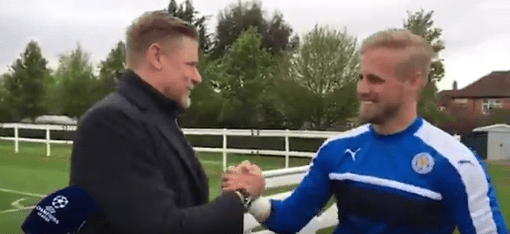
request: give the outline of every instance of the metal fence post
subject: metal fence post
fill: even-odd
[[[227,129],[224,128],[223,131],[223,171],[226,171],[227,169]]]
[[[46,130],[46,146],[47,156],[50,156],[50,130],[49,125]]]
[[[288,168],[289,166],[289,154],[290,150],[289,141],[289,131],[290,133],[289,129],[286,129],[285,134],[285,149],[286,153],[285,156],[285,168]]]
[[[19,151],[19,141],[18,126],[15,126],[14,129],[15,130],[14,134],[15,136],[14,135],[15,139],[15,153],[17,154]]]

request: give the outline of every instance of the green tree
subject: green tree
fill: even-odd
[[[210,51],[212,47],[211,36],[208,32],[207,27],[208,16],[201,16],[198,11],[196,11],[191,0],[187,0],[179,5],[174,1],[176,0],[171,0],[167,9],[164,9],[172,15],[190,23],[195,27],[199,34],[200,49],[206,53]]]
[[[9,108],[7,104],[6,95],[7,97],[7,92],[4,85],[4,81],[7,76],[7,74],[3,74],[1,77],[0,84],[0,122],[4,122],[12,120],[11,119],[11,113]]]
[[[12,121],[18,121],[26,117],[33,119],[45,112],[44,107],[45,83],[51,71],[47,67],[47,60],[42,55],[39,45],[34,41],[30,41],[25,50],[21,55],[21,58],[17,59],[10,68],[10,72],[4,75],[5,99],[6,103],[12,114]]]
[[[483,124],[483,125],[488,126],[486,125],[502,124],[506,124],[510,125],[510,110],[506,109],[498,109],[500,108],[496,109],[490,110],[490,114],[487,119]]]
[[[421,94],[421,98],[418,104],[418,114],[430,122],[436,125],[443,121],[447,121],[449,119],[447,115],[438,110],[438,101],[437,96],[438,90],[436,85],[444,76],[444,66],[443,61],[444,59],[438,57],[433,60],[431,66],[427,84],[424,88]],[[438,54],[445,48],[444,43],[441,39],[442,33],[442,29],[433,27],[434,22],[432,19],[433,11],[425,13],[423,9],[421,11],[413,12],[415,13],[408,12],[408,17],[404,22],[404,28],[410,30],[411,32],[424,38],[430,43],[435,53]]]
[[[262,103],[265,103],[264,98],[268,97],[266,88],[275,68],[272,55],[261,46],[262,41],[260,35],[255,28],[252,27],[241,34],[237,41],[233,44],[231,52],[224,57],[216,69],[218,73],[213,81],[213,87],[219,89],[224,100],[219,119],[225,124],[229,123],[230,127],[245,128],[254,128],[259,126],[264,120]]]
[[[51,115],[62,115],[62,107],[60,103],[61,101],[60,91],[59,84],[56,78],[55,73],[54,71],[48,78],[46,84],[45,88],[46,92],[44,99],[44,104],[46,112],[46,114]]]
[[[95,100],[99,100],[114,90],[117,83],[127,68],[126,61],[126,47],[124,41],[119,41],[114,49],[112,49],[105,61],[101,61],[99,68],[99,79],[97,83],[99,87],[95,90],[96,94]]]
[[[275,79],[278,84],[273,86],[278,87],[278,109],[282,110],[288,121],[295,124],[308,123],[312,129],[324,130],[339,122],[355,116],[358,106],[356,98],[357,76],[360,59],[355,37],[348,35],[346,31],[339,31],[325,27],[314,26],[316,27],[305,35],[297,53],[290,58],[288,64],[282,67],[282,73]]]
[[[298,42],[295,36],[291,38],[292,30],[291,26],[285,22],[281,13],[276,11],[270,19],[264,18],[264,13],[262,9],[262,4],[258,1],[248,1],[244,2],[239,0],[237,3],[230,6],[221,12],[218,17],[218,23],[216,28],[215,43],[213,50],[214,58],[218,58],[227,53],[240,35],[246,30],[251,27],[255,27],[261,36],[261,45],[273,54],[281,54],[296,47]]]
[[[90,107],[91,107],[96,100],[94,93],[94,88],[97,87],[97,80],[93,73],[93,68],[89,60],[89,54],[83,51],[82,47],[78,44],[76,49],[68,54],[64,54],[60,56],[60,63],[56,73],[56,81],[59,87],[59,91],[62,114],[72,117],[79,117]]]

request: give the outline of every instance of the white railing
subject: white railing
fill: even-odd
[[[285,156],[285,168],[289,167],[289,156],[304,157],[312,157],[316,154],[313,152],[290,151],[289,138],[319,138],[326,139],[341,133],[342,132],[312,131],[274,130],[249,130],[242,129],[238,130],[226,129],[182,129],[185,135],[210,135],[223,136],[222,143],[222,148],[194,147],[197,152],[214,152],[223,154],[223,169],[226,170],[227,166],[227,153],[251,154],[281,156]],[[0,124],[0,128],[14,129],[14,137],[0,137],[0,140],[10,140],[14,141],[15,147],[14,152],[19,153],[19,142],[33,142],[46,144],[46,155],[50,157],[51,153],[50,144],[72,144],[72,141],[58,140],[51,140],[51,131],[76,131],[77,126],[71,125],[45,125],[31,124],[9,123]],[[272,150],[250,149],[245,149],[227,148],[227,144],[228,136],[247,136],[270,137],[285,137],[285,150]],[[46,130],[46,135],[45,139],[29,138],[19,138],[19,129]]]
[[[223,141],[222,148],[213,148],[195,147],[195,150],[201,152],[223,152],[223,166],[225,171],[227,153],[272,155],[285,156],[285,169],[272,170],[263,172],[266,182],[266,189],[299,184],[309,170],[309,166],[305,166],[289,168],[289,156],[308,157],[314,157],[314,152],[306,152],[290,151],[289,142],[289,138],[293,137],[300,138],[328,138],[339,134],[341,132],[301,131],[279,130],[238,130],[216,129],[182,129],[186,135],[214,135],[223,136]],[[50,144],[72,144],[72,141],[55,140],[51,140],[50,135],[50,131],[76,131],[76,126],[52,125],[41,125],[27,124],[10,123],[6,124],[0,124],[0,128],[14,129],[14,137],[0,137],[0,140],[12,140],[15,144],[15,152],[19,153],[19,142],[30,142],[45,143],[47,156],[50,156]],[[237,149],[227,148],[227,136],[250,136],[273,137],[285,137],[285,151],[271,150],[247,149]],[[312,219],[298,234],[314,234],[317,230],[334,226],[338,224],[338,211],[335,203],[325,211]],[[251,214],[244,214],[244,234],[275,234],[268,230],[251,232],[260,225]],[[46,139],[26,138],[19,137],[19,129],[46,130]],[[292,191],[266,196],[271,199],[284,199],[290,195]]]
[[[267,171],[262,172],[266,180],[266,189],[290,185],[299,184],[308,172],[309,166],[280,169]],[[315,234],[318,230],[338,225],[338,210],[335,203],[323,212],[313,218],[306,226],[302,228],[298,234]],[[254,234],[274,234],[274,232],[267,230],[252,232],[252,230],[261,226],[252,215],[247,213],[244,217],[244,233],[247,234],[253,233]],[[265,197],[272,199],[284,199],[291,195],[292,191],[291,191]]]

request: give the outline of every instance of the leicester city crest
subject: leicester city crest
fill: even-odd
[[[412,160],[412,167],[414,171],[420,174],[424,174],[428,173],[432,170],[434,165],[434,161],[433,157],[429,154],[424,152],[425,153],[420,153],[414,156]]]

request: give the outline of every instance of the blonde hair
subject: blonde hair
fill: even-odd
[[[153,11],[149,12],[146,12],[136,19],[133,22],[128,28],[126,32],[126,60],[128,68],[136,68],[139,62],[139,58],[144,55],[149,47],[154,43],[171,43],[175,40],[185,36],[198,40],[198,33],[194,27],[188,23],[178,18],[172,16],[164,11]]]
[[[403,81],[414,71],[422,72],[423,80],[422,88],[426,85],[430,71],[430,67],[435,54],[429,42],[424,38],[412,33],[408,30],[404,29],[390,29],[378,32],[368,37],[363,43],[361,49],[361,55],[368,51],[378,48],[385,48],[399,50],[403,50],[403,57],[397,66],[396,73]]]

